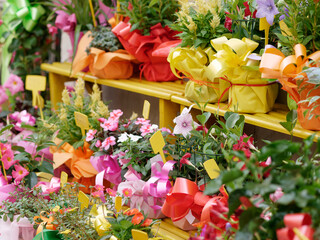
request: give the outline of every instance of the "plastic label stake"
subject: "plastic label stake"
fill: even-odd
[[[261,31],[265,30],[265,46],[268,45],[268,41],[269,35],[270,26],[266,19],[266,17],[262,18],[260,18],[259,30]]]
[[[66,172],[62,171],[61,173],[60,180],[60,184],[62,189],[66,186],[63,186],[67,183],[68,179],[68,174]]]
[[[147,233],[140,230],[134,229],[132,229],[132,234],[133,240],[148,240],[148,235]]]
[[[219,177],[220,173],[220,169],[215,160],[213,159],[209,159],[211,160],[208,160],[203,164],[206,171],[211,179],[215,179],[215,178]]]
[[[115,199],[115,208],[117,212],[117,213],[120,212],[121,208],[122,210],[122,197],[117,196]]]
[[[149,118],[150,108],[150,102],[146,100],[144,102],[143,111],[142,116],[143,114],[144,119],[148,119]]]
[[[90,126],[89,128],[89,124],[88,117],[86,115],[79,112],[76,112],[74,113],[76,125],[80,128],[81,128],[82,137],[83,136],[85,136],[85,130],[89,130]]]
[[[37,75],[27,75],[26,80],[26,89],[32,91],[32,105],[34,106],[38,106],[40,111],[40,115],[41,119],[45,119],[43,117],[43,113],[42,109],[44,106],[44,100],[39,93],[39,91],[45,91],[46,87],[46,77]]]
[[[89,199],[88,197],[84,192],[80,191],[79,190],[78,199],[81,204],[81,212],[84,208],[88,208],[89,204]]]
[[[166,160],[163,150],[164,145],[165,147],[165,142],[161,132],[159,129],[157,132],[153,134],[154,135],[150,138],[150,142],[153,150],[155,154],[159,153],[160,154],[165,164]]]

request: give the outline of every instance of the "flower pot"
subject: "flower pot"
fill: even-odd
[[[27,218],[21,218],[18,222],[17,219],[19,215],[16,215],[13,222],[0,220],[0,240],[31,240],[34,238],[35,234],[35,230],[32,225]]]

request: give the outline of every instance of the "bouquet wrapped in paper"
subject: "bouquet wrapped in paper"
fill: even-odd
[[[294,48],[296,54],[286,57],[280,50],[273,48],[267,49],[263,55],[260,66],[260,71],[262,72],[262,76],[266,78],[274,78],[278,79],[282,85],[284,90],[288,92],[291,98],[299,105],[297,110],[299,122],[303,128],[311,130],[320,130],[320,118],[316,117],[320,114],[320,99],[319,101],[320,90],[317,86],[319,85],[319,73],[318,75],[320,64],[320,50],[308,56],[305,46],[301,44],[297,44]],[[306,70],[302,70],[306,67]]]
[[[96,47],[91,47],[93,41],[92,32],[88,31],[82,38],[79,43],[74,61],[73,62],[72,70],[73,74],[75,74],[88,68],[91,74],[99,78],[106,79],[112,79],[131,78],[133,71],[133,67],[132,62],[135,58],[126,51],[117,46],[110,46],[115,44],[109,39],[104,41],[110,41],[105,44],[108,46],[107,50],[115,50],[113,51],[106,51]],[[110,34],[112,34],[110,30]]]
[[[258,70],[259,61],[255,60],[252,56],[253,51],[258,47],[258,43],[246,38],[241,40],[233,38],[229,40],[225,37],[220,37],[211,41],[212,46],[217,51],[216,55],[216,59],[213,60],[208,67],[208,71],[212,74],[220,78],[229,84],[229,104],[231,109],[235,109],[239,112],[250,113],[266,113],[272,109],[278,93],[278,85],[274,82],[269,82],[261,78],[261,74]]]
[[[213,56],[214,52],[211,47],[209,47],[203,50],[199,47],[197,49],[193,47],[177,47],[179,48],[172,49],[168,57],[168,61],[170,65],[172,71],[177,77],[181,77],[177,72],[177,71],[181,73],[186,76],[189,80],[186,86],[185,91],[185,95],[188,100],[203,103],[207,102],[212,103],[220,101],[225,101],[228,97],[227,91],[228,83],[216,77],[208,71],[208,67],[207,66],[210,61],[216,57]]]
[[[21,239],[28,240],[32,240],[35,235],[35,229],[33,228],[33,224],[31,224],[27,218],[20,218],[18,221],[18,216],[17,214],[12,222],[9,220],[5,221],[2,219],[0,219],[0,240],[17,240]]]

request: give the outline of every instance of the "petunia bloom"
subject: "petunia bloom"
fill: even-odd
[[[19,165],[15,165],[14,168],[16,169],[12,171],[12,175],[15,180],[15,183],[20,183],[20,182],[23,178],[29,174],[28,170]]]
[[[10,91],[12,95],[14,95],[19,92],[24,91],[24,84],[20,77],[16,75],[12,74],[10,74],[9,78],[7,80],[4,84],[3,87],[8,89]]]
[[[266,17],[266,19],[270,26],[273,25],[275,15],[279,14],[279,12],[274,2],[274,0],[257,0],[258,7],[256,15],[257,18],[262,18]]]
[[[186,153],[180,160],[180,170],[183,164],[192,165],[193,165],[189,160],[188,158],[192,157],[191,156],[191,154],[190,153]]]
[[[189,113],[192,107],[192,105],[189,109],[185,108],[183,110],[181,114],[172,121],[176,124],[176,125],[173,132],[175,134],[181,134],[185,137],[187,137],[190,133],[190,132],[193,128],[194,125],[199,126],[193,120],[192,115]]]

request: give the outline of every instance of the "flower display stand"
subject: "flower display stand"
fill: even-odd
[[[57,107],[57,103],[61,101],[61,94],[64,87],[64,82],[71,81],[78,77],[82,77],[85,81],[94,82],[103,85],[136,93],[157,98],[159,102],[159,127],[167,127],[172,124],[172,120],[176,117],[178,112],[186,106],[190,106],[194,103],[188,101],[184,95],[185,83],[180,81],[170,82],[152,82],[141,80],[137,78],[121,80],[110,80],[98,79],[90,74],[80,73],[75,76],[71,77],[71,64],[67,63],[54,63],[52,64],[42,64],[41,66],[42,70],[49,72],[50,91],[51,101],[53,106]],[[246,123],[277,132],[288,134],[288,133],[279,123],[285,121],[288,110],[286,106],[281,104],[276,104],[273,110],[265,114],[244,114]],[[303,129],[298,122],[293,132],[293,136],[303,138],[305,138],[315,133],[317,137],[320,137],[320,132],[317,132]],[[223,116],[227,109],[227,104],[222,103],[218,104],[208,104],[205,110],[212,113],[217,113]],[[194,107],[197,108],[196,104]]]

